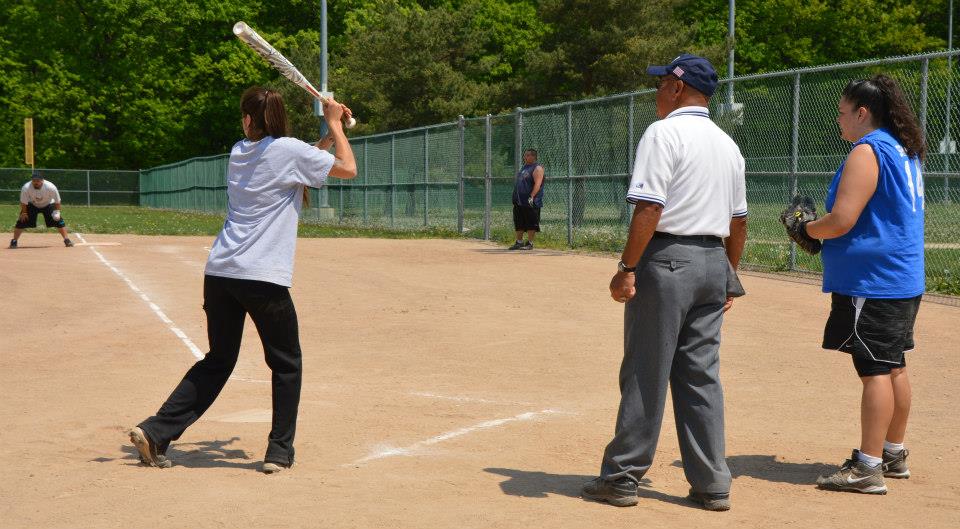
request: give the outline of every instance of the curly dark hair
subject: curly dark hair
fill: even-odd
[[[878,125],[889,130],[893,136],[897,138],[910,157],[917,157],[921,160],[925,159],[926,149],[924,133],[903,91],[895,80],[880,73],[870,78],[850,81],[842,91],[842,97],[853,104],[855,108],[863,107],[868,109]]]

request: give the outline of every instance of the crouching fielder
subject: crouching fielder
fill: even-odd
[[[892,78],[881,75],[848,83],[838,103],[838,122],[842,138],[854,145],[832,181],[826,196],[827,215],[803,225],[808,236],[823,240],[823,291],[832,294],[831,312],[824,330],[823,348],[848,352],[862,384],[860,446],[835,474],[820,477],[817,482],[822,489],[881,494],[888,492],[883,477],[904,478],[909,476],[903,443],[911,401],[911,390],[906,368],[905,352],[913,349],[913,328],[925,284],[924,257],[924,202],[921,164],[925,151],[923,132],[901,89]]]
[[[73,243],[68,236],[65,222],[61,216],[61,201],[59,191],[53,183],[44,179],[41,171],[34,171],[31,181],[22,186],[20,200],[20,212],[14,230],[13,236],[8,247],[15,250],[18,246],[18,241],[24,229],[37,227],[37,218],[39,214],[44,215],[45,226],[57,228],[63,238],[66,247],[72,247]]]
[[[337,151],[335,155],[285,135],[288,128],[284,105],[279,92],[252,86],[241,97],[242,125],[245,138],[232,147],[227,175],[229,205],[227,219],[210,252],[205,270],[203,307],[207,316],[208,354],[192,366],[159,411],[129,431],[144,463],[163,468],[172,464],[164,455],[170,442],[179,438],[213,403],[229,377],[238,359],[245,316],[249,314],[257,329],[264,348],[265,359],[272,372],[272,423],[262,470],[268,474],[290,467],[294,461],[294,436],[300,395],[302,365],[296,312],[288,290],[291,285],[299,215],[308,187],[321,187],[328,177],[355,178],[356,162],[342,128],[341,116],[351,117],[350,109],[332,100],[324,105],[324,116]]]

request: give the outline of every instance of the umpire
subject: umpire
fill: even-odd
[[[718,77],[708,59],[683,53],[667,66],[648,66],[647,73],[658,77],[656,104],[657,121],[647,128],[637,147],[636,160],[626,200],[636,205],[626,245],[609,289],[614,300],[625,303],[624,356],[619,377],[621,396],[614,437],[605,449],[599,477],[583,485],[582,497],[619,506],[637,505],[637,485],[652,464],[662,420],[668,383],[671,391],[684,472],[691,486],[689,499],[709,510],[728,510],[731,475],[725,460],[723,397],[719,374],[720,330],[724,312],[733,304],[728,281],[732,284],[746,237],[745,161],[733,140],[710,120],[707,104],[717,85]]]
[[[65,222],[61,217],[61,201],[58,189],[52,182],[46,181],[40,171],[34,171],[30,182],[25,183],[21,188],[20,201],[20,211],[9,246],[12,250],[18,247],[18,240],[25,228],[36,228],[38,215],[43,214],[46,227],[52,227],[57,228],[63,238],[65,247],[72,247],[73,243],[68,236]]]

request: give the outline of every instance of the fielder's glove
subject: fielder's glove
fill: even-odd
[[[527,202],[528,206],[533,207],[534,205],[534,199],[532,196],[528,198]]]
[[[821,251],[822,245],[821,241],[810,237],[805,230],[805,224],[818,218],[813,201],[810,197],[797,195],[780,215],[780,221],[785,227],[788,235],[801,249],[814,256]]]

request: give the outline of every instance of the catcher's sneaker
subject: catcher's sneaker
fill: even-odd
[[[838,471],[828,476],[820,476],[817,480],[818,488],[826,490],[853,492],[884,495],[888,492],[883,479],[884,470],[882,464],[875,467],[871,467],[857,458],[859,451],[855,449],[850,459],[846,460]]]
[[[138,450],[141,462],[149,466],[161,468],[169,468],[173,463],[165,456],[158,453],[155,445],[149,438],[142,429],[138,427],[134,427],[129,433],[130,440]]]
[[[910,477],[911,473],[906,463],[906,459],[909,454],[908,449],[904,449],[897,452],[891,452],[884,449],[882,456],[883,462],[882,464],[884,477],[899,479],[906,479]]]
[[[516,241],[513,245],[508,248],[508,250],[518,250],[523,249],[524,245],[524,243],[520,241]]]
[[[729,494],[721,494],[699,493],[691,489],[689,492],[688,499],[704,507],[704,509],[711,511],[726,511],[730,510],[731,506]]]
[[[277,473],[290,468],[290,465],[283,465],[279,463],[273,462],[264,462],[262,466],[262,471],[266,474],[272,474]]]
[[[519,249],[524,250],[532,250],[534,249],[534,245],[530,242],[528,241]]]
[[[67,239],[64,239],[64,243],[65,247],[73,247],[74,245],[74,244],[69,238],[65,238]]]
[[[12,239],[10,242],[9,247],[11,249],[16,249],[18,246],[18,242],[16,239]]]
[[[582,488],[581,496],[585,499],[601,502],[606,502],[618,507],[632,506],[638,504],[637,489],[637,484],[628,478],[623,478],[613,481],[608,481],[598,477],[585,484]]]

